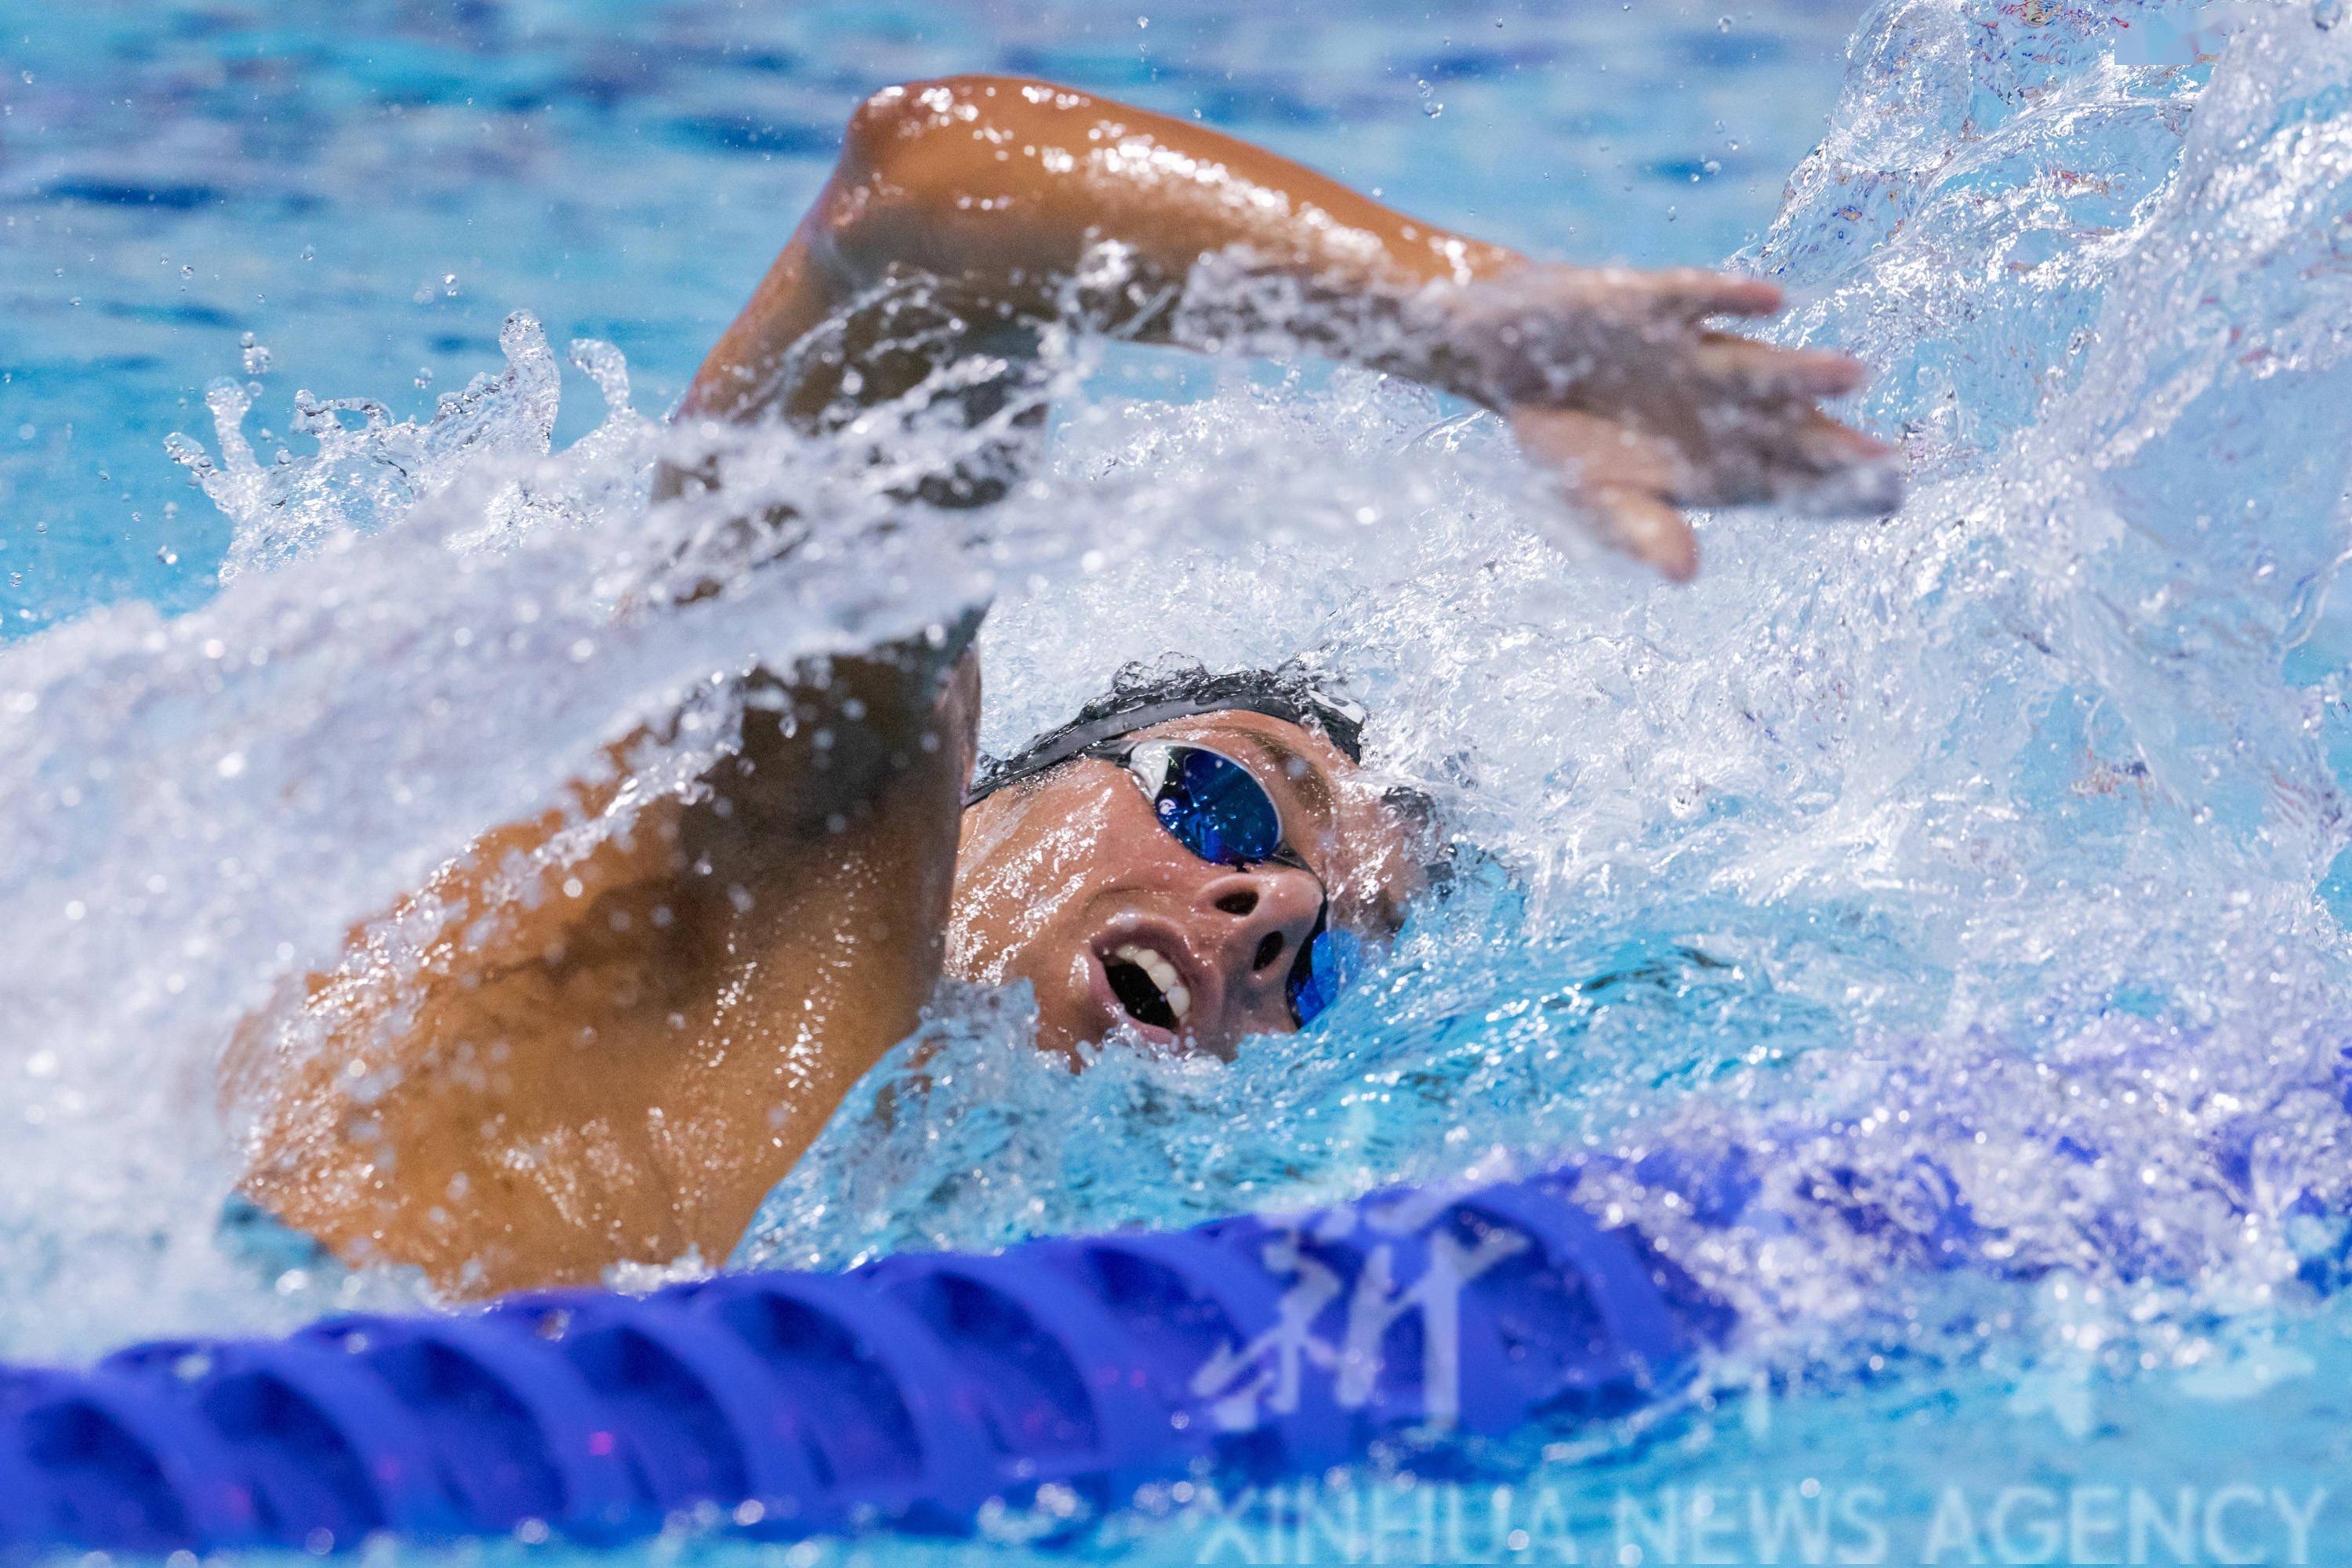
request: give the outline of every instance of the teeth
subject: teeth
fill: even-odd
[[[1133,964],[1143,971],[1160,992],[1176,1019],[1181,1023],[1188,1014],[1192,999],[1189,988],[1181,983],[1179,970],[1162,953],[1150,947],[1130,943],[1121,945],[1114,951],[1114,956]]]

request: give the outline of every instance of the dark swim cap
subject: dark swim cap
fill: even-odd
[[[1243,669],[1213,674],[1197,661],[1170,659],[1149,665],[1132,662],[1116,672],[1109,690],[1088,702],[1071,721],[1037,736],[1007,758],[982,756],[963,801],[967,806],[1010,784],[1034,777],[1090,748],[1171,720],[1229,711],[1249,711],[1285,721],[1318,732],[1352,762],[1360,762],[1365,709],[1344,693],[1334,679],[1296,658],[1270,669]]]

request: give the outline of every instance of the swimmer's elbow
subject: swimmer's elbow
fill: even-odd
[[[919,143],[950,126],[955,103],[971,78],[949,77],[904,82],[880,88],[854,108],[845,129],[842,159],[845,170],[861,174],[887,172],[918,151]]]
[[[919,79],[883,88],[861,101],[848,120],[835,183],[837,224],[867,227],[904,214],[969,218],[996,209],[999,197],[1021,195],[1030,160],[1006,158],[1006,150],[1053,137],[1057,121],[1093,110],[1095,100],[1066,89],[1027,79],[974,73]]]
[[[853,110],[845,132],[843,164],[847,171],[916,177],[945,153],[981,143],[994,146],[992,132],[1014,106],[1033,106],[1066,91],[1044,83],[1011,77],[965,73],[908,81],[882,88],[868,96]]]

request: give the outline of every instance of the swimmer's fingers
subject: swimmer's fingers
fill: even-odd
[[[1670,493],[1679,504],[1708,507],[1776,503],[1813,516],[1885,516],[1900,503],[1902,479],[1899,450],[1838,421],[1804,400],[1785,400],[1706,419],[1704,435],[1681,443],[1689,458],[1685,483]]]
[[[1648,564],[1673,581],[1687,581],[1696,570],[1696,546],[1689,523],[1666,496],[1679,485],[1686,467],[1668,443],[1599,416],[1569,410],[1535,408],[1514,411],[1510,424],[1526,456],[1559,472],[1598,525],[1603,542]]]
[[[1638,431],[1625,423],[1595,414],[1566,409],[1525,407],[1512,411],[1509,423],[1524,455],[1545,467],[1559,470],[1580,489],[1618,488],[1643,489],[1663,493],[1675,485],[1683,466],[1671,444]]]
[[[1808,409],[1773,456],[1775,500],[1813,516],[1884,517],[1900,506],[1903,486],[1900,448],[1853,428],[1817,409]]]
[[[1595,377],[1571,406],[1521,405],[1509,416],[1520,446],[1529,458],[1559,471],[1594,514],[1608,542],[1679,581],[1691,575],[1696,564],[1695,540],[1682,510],[1772,503],[1816,516],[1885,515],[1901,500],[1901,470],[1897,450],[1824,414],[1815,400],[1851,393],[1863,383],[1864,366],[1842,352],[1777,348],[1718,331],[1700,330],[1643,365],[1643,374]]]
[[[1692,340],[1686,363],[1693,374],[1683,384],[1681,417],[1670,399],[1645,409],[1646,421],[1669,431],[1689,460],[1693,483],[1672,497],[1684,505],[1721,506],[1777,502],[1819,515],[1884,514],[1900,501],[1900,468],[1895,449],[1822,412],[1816,401],[1848,395],[1863,385],[1867,371],[1858,360],[1839,351],[1777,347],[1721,331],[1705,331]]]
[[[1820,473],[1864,463],[1884,461],[1897,454],[1898,447],[1843,423],[1816,408],[1807,408],[1790,434],[1790,450],[1801,462]]]
[[[1829,398],[1845,395],[1860,388],[1866,376],[1866,368],[1852,356],[1837,351],[1784,348],[1719,331],[1706,331],[1691,350],[1691,363],[1708,382],[1721,387],[1730,395],[1766,398]]]
[[[1682,510],[1653,492],[1637,488],[1607,486],[1587,489],[1582,492],[1601,515],[1608,543],[1654,568],[1672,582],[1687,582],[1696,574],[1697,553],[1695,534]]]
[[[1712,509],[1771,504],[1817,517],[1885,516],[1901,502],[1902,479],[1899,451],[1804,403],[1790,402],[1701,421],[1673,420],[1670,434],[1643,427],[1635,421],[1567,411],[1524,412],[1513,417],[1528,455],[1566,473],[1582,492],[1646,493],[1667,507]],[[1673,573],[1680,552],[1661,558],[1628,542],[1627,549]]]
[[[1485,297],[1507,303],[1514,314],[1560,312],[1572,321],[1599,315],[1623,325],[1644,321],[1690,328],[1714,316],[1758,317],[1777,313],[1784,299],[1779,286],[1764,279],[1690,267],[1647,270],[1624,268],[1538,264],[1508,276]]]
[[[1783,304],[1780,287],[1764,279],[1717,272],[1703,268],[1681,268],[1643,275],[1643,280],[1656,306],[1664,312],[1690,324],[1718,315],[1756,317],[1775,314]]]

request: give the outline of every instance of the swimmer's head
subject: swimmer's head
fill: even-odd
[[[984,762],[965,809],[947,948],[950,972],[991,984],[1027,979],[1037,995],[1040,1043],[1065,1049],[1129,1028],[1151,1041],[1228,1056],[1245,1036],[1292,1031],[1322,1003],[1355,952],[1394,933],[1408,900],[1425,885],[1426,802],[1376,779],[1360,763],[1361,710],[1297,665],[1213,677],[1196,666],[1146,673],[1133,667],[1074,721],[1002,761]]]

